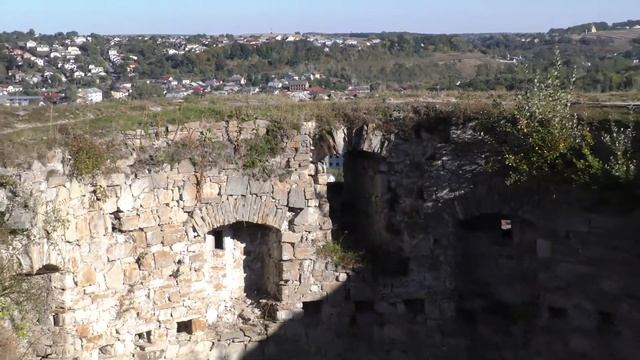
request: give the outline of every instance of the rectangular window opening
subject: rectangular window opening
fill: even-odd
[[[183,321],[177,322],[177,333],[185,333],[191,335],[193,334],[193,325],[192,320],[186,320],[188,321]]]
[[[53,326],[56,327],[60,327],[62,326],[60,314],[53,314],[52,317]]]
[[[152,331],[150,330],[147,331],[135,334],[135,342],[140,343],[148,343],[148,344],[152,343]]]
[[[214,231],[214,248],[220,250],[224,250],[224,236],[223,231]]]

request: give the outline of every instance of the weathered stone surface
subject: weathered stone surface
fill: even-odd
[[[152,184],[151,177],[147,176],[143,176],[145,177],[135,179],[132,183],[131,186],[131,192],[134,198],[137,198],[142,194],[151,190],[152,188]]]
[[[305,226],[311,226],[318,225],[318,221],[320,216],[319,212],[317,208],[306,208],[298,214],[294,220],[294,225]]]
[[[125,212],[132,210],[134,207],[135,203],[133,195],[129,187],[129,186],[124,185],[122,189],[121,195],[118,199],[117,204],[119,210]]]
[[[4,225],[9,229],[18,230],[28,230],[33,226],[35,215],[31,210],[21,207],[16,207],[11,210],[9,216]]]
[[[120,220],[120,229],[123,231],[128,231],[135,230],[140,228],[140,216],[136,215],[132,215],[130,216],[126,216],[121,219]]]
[[[162,250],[154,253],[155,264],[156,268],[166,268],[174,265],[174,256],[172,252],[166,250]]]
[[[193,206],[196,204],[197,200],[197,189],[195,185],[187,181],[182,189],[181,195],[181,199],[184,203],[184,206]]]
[[[156,226],[158,225],[158,220],[156,216],[150,211],[149,211],[140,212],[138,227],[142,228],[146,228]]]
[[[203,184],[202,189],[202,197],[201,202],[204,203],[210,203],[212,202],[219,196],[220,188],[219,184],[211,182],[207,182]]]
[[[262,195],[269,195],[272,193],[273,189],[271,182],[265,182],[257,180],[251,179],[250,182],[250,192],[251,194]]]
[[[132,257],[134,254],[134,244],[130,243],[118,243],[110,246],[107,251],[107,257],[110,261],[123,259],[124,258]]]
[[[248,176],[228,176],[225,191],[226,195],[246,195],[248,190],[249,180]]]
[[[108,289],[119,289],[123,287],[124,283],[124,276],[123,272],[122,267],[117,261],[105,274],[105,283]]]
[[[157,197],[160,204],[169,204],[173,199],[173,192],[170,190],[165,190],[159,189],[161,190],[156,190]]]
[[[178,166],[178,172],[181,174],[189,174],[194,173],[195,169],[193,165],[189,159],[184,159],[186,160],[181,161]]]
[[[294,250],[292,245],[287,243],[284,243],[280,246],[282,246],[282,260],[290,260],[294,258]]]
[[[57,187],[59,186],[63,186],[68,182],[68,178],[66,176],[56,175],[58,176],[53,176],[49,177],[48,182],[48,187],[51,188]]]
[[[306,207],[306,201],[303,188],[298,187],[294,187],[289,191],[288,202],[288,206],[292,208],[294,208],[301,209]]]
[[[97,275],[94,267],[88,264],[84,264],[79,267],[77,274],[76,282],[78,287],[83,287],[95,284]]]

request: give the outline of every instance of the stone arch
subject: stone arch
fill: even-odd
[[[198,235],[204,237],[210,230],[240,222],[245,222],[269,226],[276,229],[281,230],[285,228],[288,218],[288,207],[278,204],[273,198],[266,196],[249,195],[251,196],[225,197],[220,203],[204,204],[195,209],[192,214],[190,221]]]
[[[313,160],[317,163],[326,157],[333,154],[343,154],[349,151],[362,151],[377,154],[386,157],[390,146],[394,139],[393,135],[389,136],[385,135],[380,129],[376,128],[375,124],[365,124],[361,126],[353,128],[343,126],[333,128],[329,131],[316,133],[313,152]]]

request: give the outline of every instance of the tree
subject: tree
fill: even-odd
[[[507,180],[510,184],[524,182],[532,179],[556,176],[575,182],[584,182],[601,173],[603,165],[591,151],[593,140],[588,128],[578,121],[576,114],[571,111],[572,94],[575,75],[568,79],[563,78],[563,69],[559,51],[556,50],[555,66],[546,73],[536,73],[527,88],[518,95],[515,112],[515,121],[507,124],[507,130],[514,142],[505,146],[504,161],[510,172]]]
[[[76,102],[78,98],[78,91],[76,86],[71,84],[70,83],[65,90],[65,96],[68,102]]]
[[[134,99],[147,99],[156,97],[160,97],[164,96],[164,90],[160,85],[151,83],[141,82],[134,85],[131,97]]]

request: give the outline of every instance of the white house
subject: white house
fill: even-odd
[[[30,40],[26,42],[26,47],[29,48],[33,48],[37,46],[37,43],[35,41],[31,40]]]
[[[68,56],[76,56],[81,55],[81,52],[78,47],[72,46],[71,46],[67,48],[67,52],[66,50]]]
[[[41,44],[36,47],[36,51],[39,53],[48,53],[50,52],[50,48],[49,46],[45,44]]]
[[[87,42],[87,38],[83,36],[78,36],[74,38],[74,43],[77,45],[81,45]]]
[[[78,103],[97,103],[102,102],[103,98],[103,94],[101,90],[96,88],[87,88],[78,90]]]

